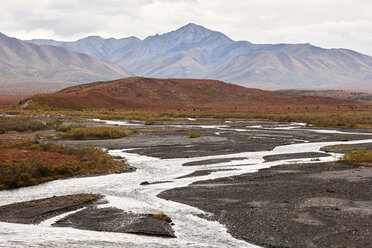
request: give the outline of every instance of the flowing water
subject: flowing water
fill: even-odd
[[[163,159],[136,154],[134,150],[108,150],[111,155],[125,157],[129,164],[137,168],[136,172],[81,178],[74,178],[54,181],[35,186],[12,190],[0,191],[0,205],[60,195],[80,193],[98,193],[106,196],[108,203],[104,206],[110,206],[136,213],[164,213],[170,216],[175,224],[173,227],[177,238],[164,238],[131,234],[100,232],[80,230],[72,228],[49,226],[63,216],[57,216],[38,225],[29,225],[5,223],[0,223],[0,247],[258,247],[234,238],[229,234],[224,226],[217,222],[204,219],[198,216],[208,214],[196,208],[182,204],[158,198],[156,195],[165,190],[186,186],[196,181],[233,176],[245,173],[252,173],[264,168],[290,162],[305,162],[333,161],[340,155],[336,154],[326,157],[319,157],[317,161],[309,158],[264,162],[263,156],[290,153],[318,152],[321,147],[329,145],[372,142],[372,138],[359,141],[335,142],[303,143],[279,146],[270,151],[248,152],[203,157]],[[235,157],[234,161],[196,166],[181,166],[185,163],[210,159],[227,159]],[[215,170],[226,169],[222,171],[217,171],[208,175],[196,177],[177,178],[202,169]],[[234,129],[228,126],[213,126],[217,129],[239,132],[263,128],[262,125],[258,126]],[[291,124],[286,126],[275,126],[271,128],[302,128],[303,124]],[[110,121],[111,124],[133,125],[128,122]],[[142,181],[155,182],[163,182],[149,185],[140,185]],[[316,130],[322,132],[334,132],[331,130]],[[203,128],[212,128],[209,126],[199,126]]]

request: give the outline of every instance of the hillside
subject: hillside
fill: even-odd
[[[124,77],[129,75],[126,71],[113,63],[96,58],[85,54],[77,53],[67,49],[53,46],[43,45],[36,45],[13,38],[0,33],[0,88],[8,88],[2,94],[6,94],[13,89],[18,90],[20,84],[24,88],[36,89],[34,82],[37,82],[42,91],[49,90],[57,88],[60,89],[69,82],[80,83],[102,80],[106,80]],[[55,84],[49,88],[49,83]],[[29,94],[35,92],[25,92]]]
[[[214,80],[184,79],[160,79],[135,77],[111,81],[91,83],[75,86],[67,88],[56,93],[48,94],[42,94],[31,97],[31,103],[35,102],[55,108],[60,109],[85,109],[100,108],[115,109],[138,110],[185,110],[240,111],[266,112],[287,110],[300,111],[329,107],[335,108],[339,105],[349,105],[358,104],[353,101],[325,97],[294,95],[290,95],[256,89],[251,89],[236,85]]]
[[[133,37],[118,39],[105,39],[98,36],[92,36],[73,42],[62,42],[50,40],[32,40],[28,42],[39,44],[45,44],[64,47],[77,52],[85,53],[98,58],[109,60],[129,70],[136,75],[161,78],[205,78],[222,80],[247,86],[269,89],[288,87],[304,87],[343,88],[357,82],[368,90],[371,84],[366,82],[372,82],[372,57],[358,53],[354,51],[345,49],[325,49],[308,44],[254,44],[247,41],[235,41],[220,32],[213,31],[198,25],[190,23],[176,30],[160,35],[149,36],[143,40]]]

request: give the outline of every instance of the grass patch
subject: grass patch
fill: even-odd
[[[28,132],[32,132],[40,130],[44,130],[48,128],[48,125],[45,124],[38,120],[34,120],[29,118],[23,117],[6,117],[0,116],[0,133],[5,133],[9,131]]]
[[[187,137],[192,138],[197,138],[201,136],[201,134],[196,132],[189,132],[189,136]]]
[[[56,131],[59,132],[65,132],[69,131],[73,129],[80,128],[85,128],[85,125],[81,124],[72,124],[68,125],[62,124],[64,125],[60,125],[55,128]]]
[[[18,141],[16,142],[0,142],[0,188],[7,189],[15,188],[39,184],[48,181],[84,174],[97,174],[121,171],[128,168],[127,164],[114,160],[106,151],[93,147],[84,147],[72,145],[60,145],[52,143],[39,144],[35,141]]]
[[[152,119],[146,119],[145,121],[145,125],[154,125],[154,122],[156,122]]]
[[[99,127],[95,128],[69,128],[63,129],[66,131],[57,133],[57,136],[66,139],[79,140],[100,139],[114,139],[128,136],[134,133],[138,133],[138,130],[134,131],[121,129],[122,128],[104,127]]]
[[[372,150],[369,150],[365,151],[353,151],[348,153],[343,156],[340,160],[342,162],[358,165],[368,166],[372,166]]]
[[[163,213],[159,213],[155,214],[150,214],[151,217],[157,219],[159,219],[165,221],[169,223],[173,222],[172,221],[171,217],[168,216]]]

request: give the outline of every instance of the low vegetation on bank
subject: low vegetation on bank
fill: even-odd
[[[346,128],[372,128],[372,106],[366,106],[362,107],[352,107],[347,111],[342,110],[330,112],[326,112],[318,110],[308,110],[304,109],[303,113],[295,112],[291,112],[290,106],[287,113],[253,113],[233,112],[221,113],[204,110],[186,111],[165,111],[161,112],[139,111],[109,110],[105,109],[87,110],[66,110],[62,111],[45,110],[41,111],[23,110],[9,110],[5,112],[8,114],[37,115],[39,114],[54,116],[58,117],[62,116],[66,117],[95,118],[106,120],[118,120],[122,119],[131,120],[142,120],[148,125],[154,124],[155,121],[162,121],[183,120],[187,118],[209,118],[219,120],[230,120],[234,119],[245,120],[284,122],[302,122],[317,127]]]
[[[106,127],[88,128],[82,127],[84,128],[65,128],[63,131],[65,132],[59,132],[58,131],[57,136],[65,139],[80,140],[99,139],[114,139],[128,136],[138,132],[136,129],[132,129],[128,130],[119,128],[110,127]]]
[[[0,141],[0,188],[5,189],[9,189],[39,184],[44,182],[62,178],[66,178],[77,175],[90,174],[97,174],[126,171],[129,170],[129,166],[123,162],[113,159],[106,151],[93,147],[85,147],[70,145],[60,145],[52,143],[41,144],[36,141],[28,141],[6,142]]]
[[[29,118],[23,117],[8,117],[0,116],[0,134],[5,133],[9,131],[26,132],[30,132],[47,129],[48,127],[47,125],[38,120],[34,120]]]
[[[372,150],[369,150],[365,151],[353,151],[346,154],[339,160],[342,162],[343,162],[356,165],[368,166],[372,166]]]
[[[189,138],[196,138],[201,137],[201,134],[196,132],[189,132]]]
[[[163,213],[158,213],[156,214],[150,214],[151,217],[157,219],[165,221],[169,223],[172,223],[172,221],[171,217],[168,216]]]

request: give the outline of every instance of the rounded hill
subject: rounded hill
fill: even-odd
[[[215,80],[187,79],[161,79],[138,77],[131,77],[118,80],[85,84],[66,88],[56,93],[34,95],[31,100],[50,107],[58,109],[95,109],[99,108],[133,110],[202,110],[225,111],[235,110],[240,111],[268,112],[281,109],[317,106],[334,106],[347,104],[352,105],[358,104],[353,101],[326,97],[295,95],[285,94],[274,92],[242,87],[237,85]]]

